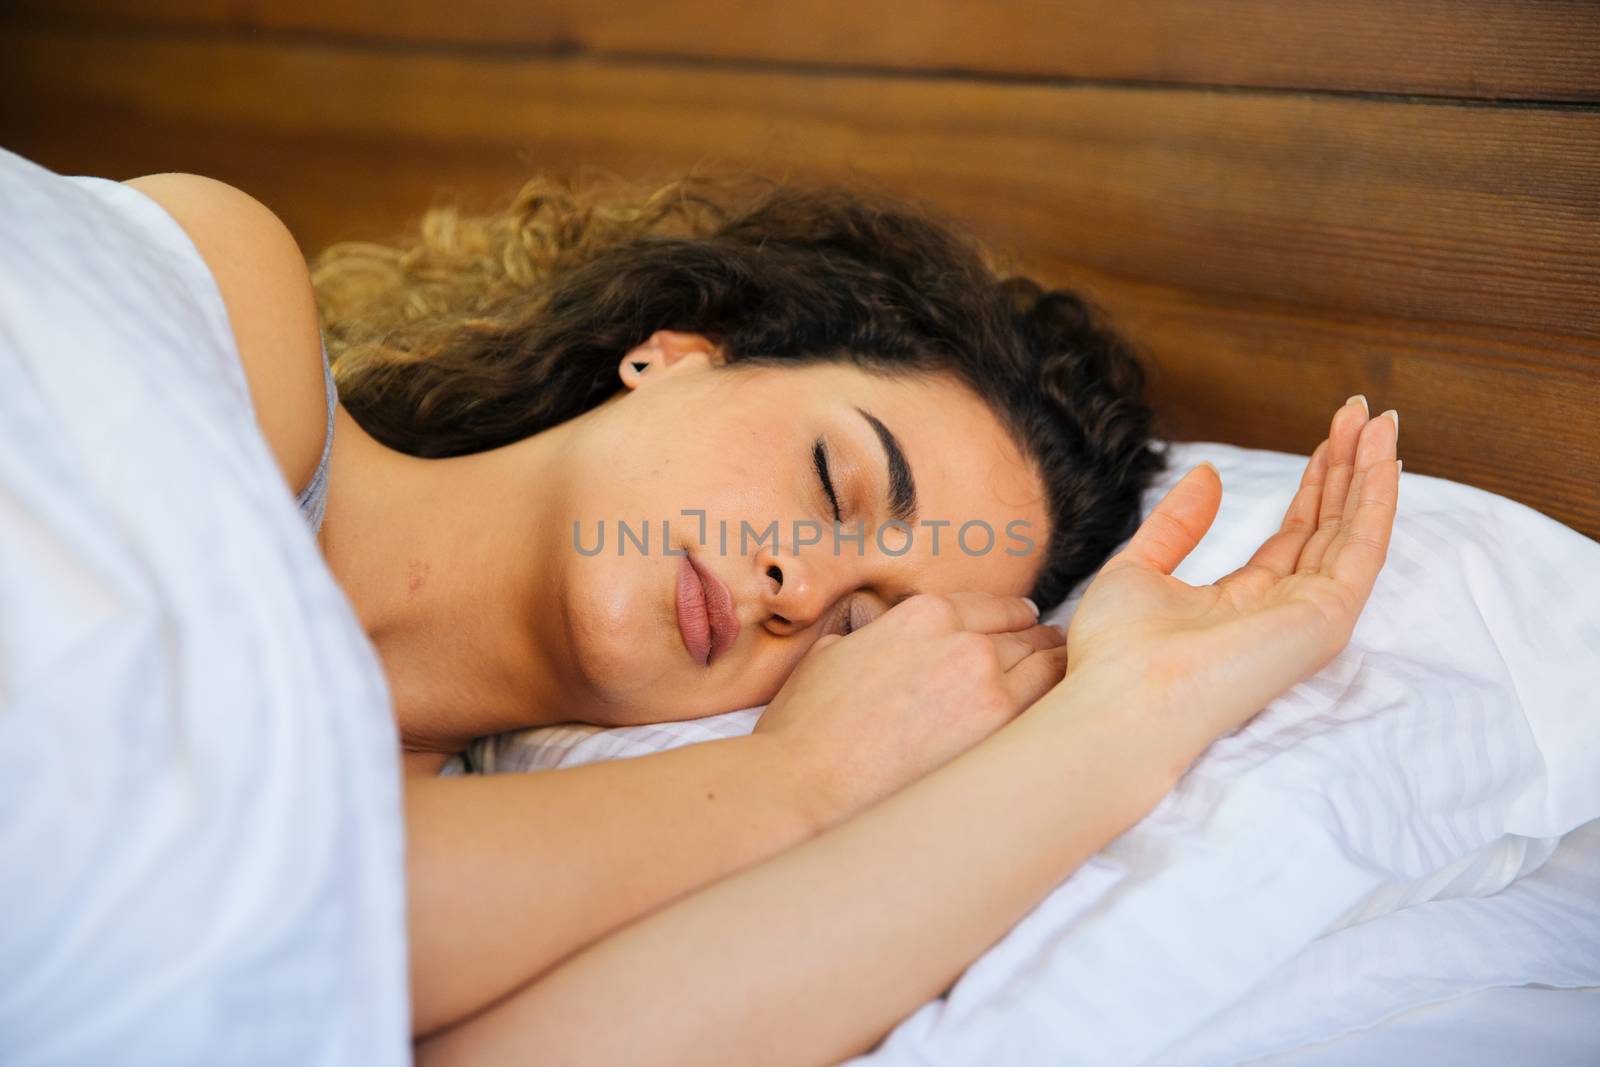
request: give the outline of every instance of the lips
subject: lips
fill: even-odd
[[[740,626],[729,589],[710,571],[687,554],[679,559],[676,578],[676,614],[683,642],[691,658],[699,665],[706,666],[733,646],[738,637]]]

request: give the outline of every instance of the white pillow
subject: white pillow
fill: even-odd
[[[1600,816],[1600,723],[1594,689],[1600,682],[1600,545],[1519,503],[1457,483],[1407,472],[1388,563],[1347,649],[1319,673],[1280,696],[1246,727],[1214,744],[1157,810],[1090,861],[968,971],[952,991],[907,1020],[871,1058],[874,1063],[1137,1063],[1171,1047],[1323,935],[1422,901],[1488,896],[1545,862],[1562,834]],[[1305,457],[1211,443],[1174,444],[1171,470],[1146,494],[1145,511],[1193,464],[1210,459],[1221,472],[1225,497],[1214,527],[1176,573],[1189,582],[1213,581],[1242,563],[1278,525],[1303,471]],[[760,712],[753,709],[690,722],[608,730],[564,727],[489,738],[474,746],[474,759],[486,770],[538,769],[643,753],[749,730]],[[1051,616],[1069,620],[1076,597]]]

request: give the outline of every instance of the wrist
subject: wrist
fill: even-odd
[[[1106,798],[1107,802],[1126,801],[1129,811],[1128,826],[1139,819],[1175,787],[1195,757],[1173,731],[1161,729],[1161,695],[1148,681],[1120,672],[1084,668],[1070,673],[1051,692],[1024,713],[1019,722],[1030,721],[1029,730],[1039,732],[1038,742],[1071,758],[1080,756],[1109,782],[1119,783]]]
[[[770,793],[775,804],[794,819],[802,838],[814,837],[842,820],[848,815],[849,805],[844,801],[840,785],[821,763],[786,733],[756,731],[736,739],[741,749],[741,759],[747,762],[748,771],[761,788]]]

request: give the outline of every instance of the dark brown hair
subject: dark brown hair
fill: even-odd
[[[412,455],[440,457],[486,450],[524,438],[582,413],[616,392],[619,357],[661,328],[700,333],[721,346],[730,363],[778,365],[840,360],[879,374],[946,374],[960,381],[987,404],[1034,464],[1047,490],[1051,530],[1031,596],[1046,610],[1058,604],[1133,531],[1144,490],[1167,461],[1154,440],[1139,361],[1098,310],[1076,294],[994,271],[988,251],[928,206],[841,186],[694,177],[678,180],[647,195],[539,179],[529,183],[506,213],[475,217],[440,208],[424,216],[419,237],[399,246],[346,243],[329,248],[313,261],[313,274],[342,401],[377,440]]]

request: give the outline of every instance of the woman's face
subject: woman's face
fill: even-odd
[[[574,422],[562,450],[562,486],[544,487],[559,544],[546,543],[546,588],[560,609],[538,612],[539,638],[567,701],[562,718],[614,725],[693,718],[768,702],[817,638],[863,626],[912,593],[970,590],[1025,596],[1035,578],[1049,534],[1042,482],[988,408],[963,385],[941,376],[886,377],[841,364],[775,367],[722,366],[714,347],[697,335],[661,331],[622,360],[620,394]]]

